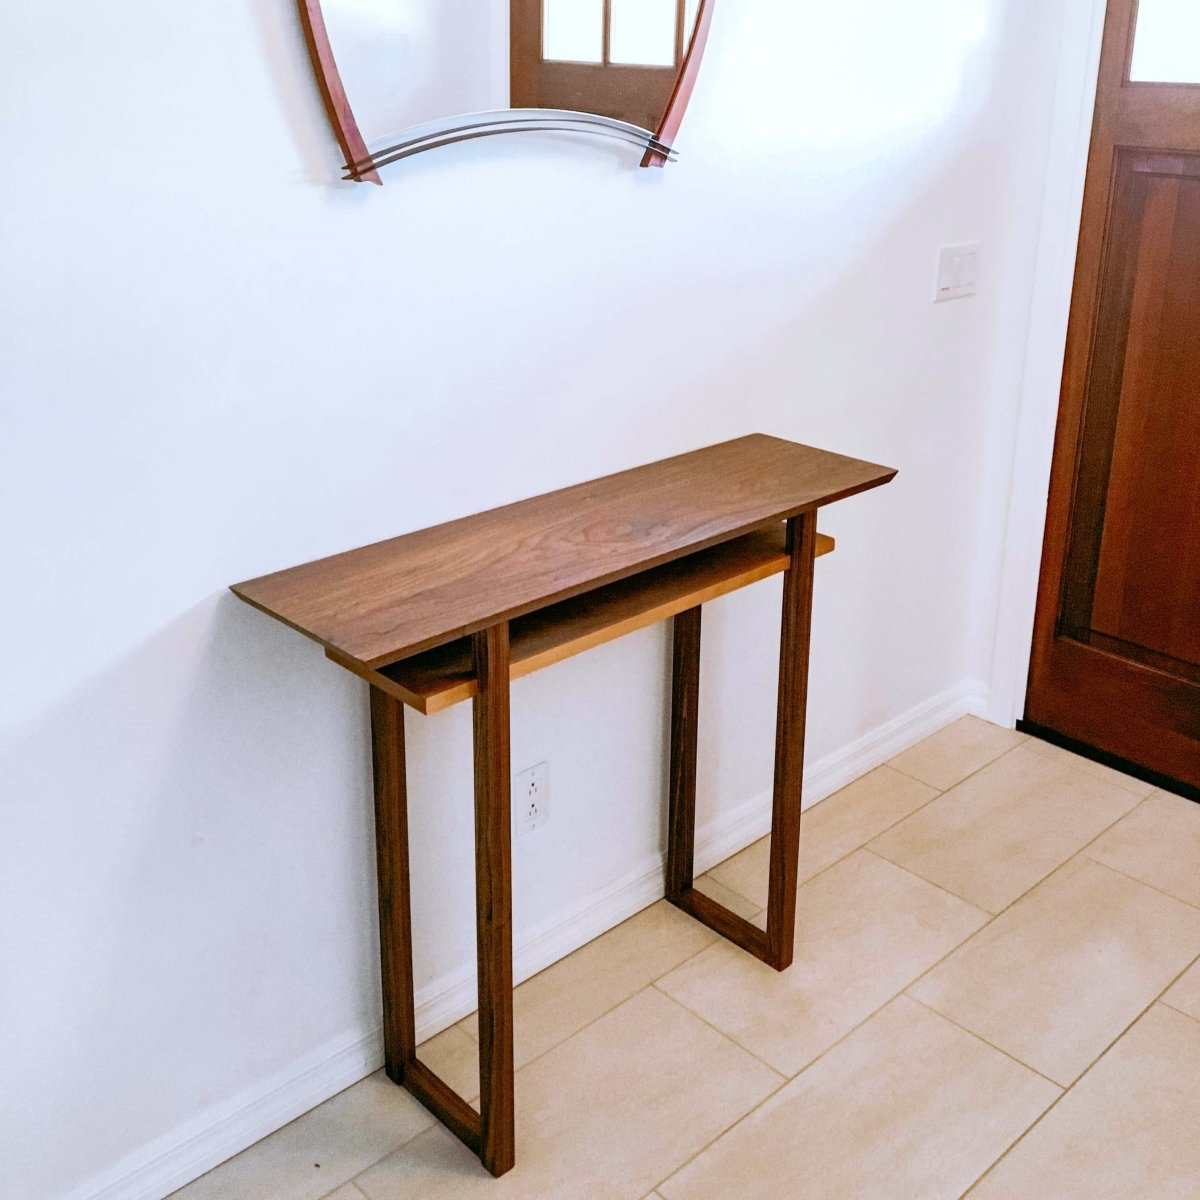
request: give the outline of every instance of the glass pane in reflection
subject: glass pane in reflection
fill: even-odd
[[[675,64],[677,0],[611,0],[610,61],[614,63],[669,67]]]
[[[699,0],[686,0],[685,7],[683,50],[686,55],[694,30],[699,8]]]
[[[603,57],[604,0],[544,0],[543,56],[545,60],[602,63]]]
[[[1131,81],[1194,84],[1200,84],[1200,0],[1140,0],[1135,46],[1130,75]]]

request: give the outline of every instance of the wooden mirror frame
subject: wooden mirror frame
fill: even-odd
[[[675,158],[673,145],[693,94],[709,36],[715,0],[700,0],[694,30],[664,113],[656,132],[596,114],[550,109],[514,109],[455,117],[406,130],[404,140],[372,153],[365,143],[342,81],[319,0],[298,0],[299,13],[313,66],[331,125],[344,155],[347,180],[382,185],[379,167],[442,145],[501,133],[555,130],[613,137],[644,148],[641,167],[661,167]]]

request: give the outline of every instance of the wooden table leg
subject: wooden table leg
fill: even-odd
[[[781,641],[767,927],[767,962],[781,972],[793,962],[810,640],[816,537],[816,513],[807,513],[788,521],[789,568],[785,574]]]
[[[417,1058],[416,1050],[404,733],[404,714],[402,702],[372,687],[371,704],[382,980],[386,1072],[393,1081],[405,1087],[476,1154],[483,1152],[481,1115]]]
[[[693,882],[698,724],[701,610],[696,607],[675,617],[674,636],[666,899],[746,951],[782,972],[793,960],[811,609],[816,543],[816,514],[803,514],[788,523],[789,568],[785,574],[767,920],[765,932],[696,889]]]
[[[473,710],[474,744],[476,867],[480,1074],[482,1130],[480,1157],[486,1169],[498,1177],[515,1165],[515,1100],[514,1093],[511,898],[511,844],[509,710],[510,654],[508,624],[503,622],[473,635],[473,652],[478,691]]]
[[[701,630],[701,607],[697,606],[675,616],[673,623],[673,641],[668,843],[666,878],[666,897],[674,903],[693,888]]]
[[[404,1084],[407,1067],[416,1055],[415,1031],[404,728],[404,708],[400,701],[373,687],[370,691],[375,808],[378,891],[386,1073],[395,1083]]]

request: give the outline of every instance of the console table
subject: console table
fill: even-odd
[[[818,508],[891,481],[895,470],[762,435],[752,435],[234,585],[237,596],[324,645],[328,657],[370,683],[386,1062],[387,1075],[413,1093],[498,1176],[515,1164],[511,914],[509,681],[660,620],[674,618],[666,896],[672,903],[778,971],[790,966],[793,954],[812,589],[815,558],[834,546],[815,529]],[[693,888],[701,604],[776,573],[785,573],[776,741],[767,928],[763,931]],[[416,1057],[403,706],[428,714],[469,699],[473,702],[480,1080],[478,1113]]]

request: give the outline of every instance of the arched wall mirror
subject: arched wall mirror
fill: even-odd
[[[642,166],[660,166],[676,157],[672,147],[699,72],[715,0],[298,0],[309,48],[329,114],[346,159],[346,179],[380,183],[380,168],[437,146],[498,134],[549,130],[615,139],[642,150]]]

